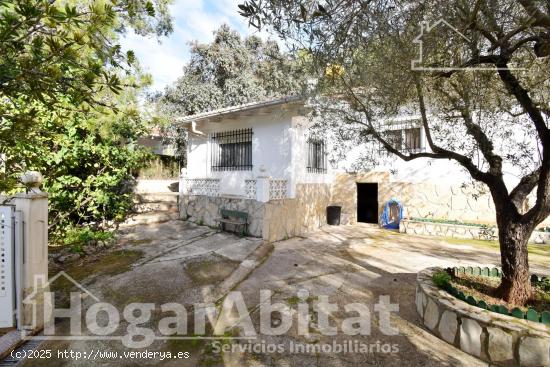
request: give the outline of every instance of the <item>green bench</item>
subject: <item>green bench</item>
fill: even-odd
[[[217,220],[220,224],[221,231],[225,231],[225,224],[230,224],[235,226],[236,233],[238,228],[242,228],[240,233],[243,235],[247,235],[248,223],[248,213],[233,210],[221,209],[220,212],[220,216]]]

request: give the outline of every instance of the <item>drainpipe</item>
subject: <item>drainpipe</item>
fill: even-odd
[[[190,133],[194,134],[195,135],[201,136],[203,137],[207,135],[197,129],[197,125],[196,121],[192,121],[191,124],[191,128]]]

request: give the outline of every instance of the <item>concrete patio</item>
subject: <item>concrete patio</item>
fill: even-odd
[[[179,221],[171,221],[162,224],[146,225],[125,229],[119,244],[120,250],[137,251],[141,254],[129,267],[113,274],[103,274],[101,266],[83,279],[83,284],[102,301],[111,303],[121,310],[130,302],[148,302],[157,304],[176,302],[186,305],[215,301],[232,289],[242,292],[255,329],[259,330],[259,291],[267,289],[274,291],[272,302],[284,302],[295,308],[299,289],[310,292],[307,302],[313,304],[316,298],[324,294],[341,309],[348,303],[361,303],[370,307],[372,318],[372,331],[370,336],[323,335],[311,319],[309,336],[298,335],[295,324],[286,334],[277,337],[259,334],[256,342],[284,344],[295,343],[324,344],[350,342],[389,344],[397,345],[398,353],[291,353],[287,351],[280,353],[217,353],[214,347],[217,340],[207,339],[155,341],[147,351],[188,351],[191,358],[182,360],[101,360],[102,365],[139,365],[219,366],[402,366],[405,362],[410,366],[481,366],[486,365],[433,336],[421,326],[414,305],[415,273],[425,267],[475,264],[498,265],[499,257],[496,250],[471,243],[434,238],[405,235],[365,225],[325,227],[308,235],[270,244],[251,238],[241,238],[206,227]],[[45,341],[41,349],[88,351],[92,349],[121,352],[126,350],[119,340]],[[400,332],[394,336],[385,335],[379,331],[379,321],[373,307],[384,294],[399,305],[399,312],[392,314],[391,322]],[[25,365],[93,365],[92,361],[53,358],[48,360],[27,360]],[[531,256],[532,271],[542,272],[549,267],[550,255],[543,252]],[[339,311],[332,314],[329,322],[339,325],[349,314]],[[154,327],[159,318],[154,318],[143,326]],[[243,343],[243,340],[229,339],[230,343]],[[231,338],[240,335],[233,331]],[[67,326],[60,323],[60,330]]]

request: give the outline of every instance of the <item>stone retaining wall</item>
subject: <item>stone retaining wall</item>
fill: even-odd
[[[275,241],[289,238],[300,235],[326,224],[326,207],[331,204],[331,187],[327,184],[298,184],[296,187],[296,198],[292,199],[276,200],[266,203],[263,232],[263,238],[269,241]]]
[[[182,195],[180,203],[180,218],[185,219],[198,224],[210,226],[218,226],[219,224],[216,220],[220,215],[220,208],[240,211],[248,213],[249,224],[248,229],[249,235],[256,237],[262,237],[264,219],[266,204],[252,199],[228,197],[217,197],[201,195]]]
[[[271,242],[286,239],[294,236],[301,235],[310,230],[316,229],[326,223],[326,208],[330,203],[330,184],[298,184],[296,188],[296,199],[273,200],[266,203],[240,197],[215,197],[203,195],[182,195],[180,202],[180,217],[189,221],[210,226],[218,226],[217,218],[219,218],[220,208],[245,212],[249,214],[249,235],[263,238]]]
[[[480,239],[484,240],[493,239],[498,239],[498,233],[496,228],[490,229],[492,238],[488,238],[487,233],[483,232],[481,227],[446,223],[428,222],[404,219],[400,222],[399,231],[402,233],[421,235],[426,235],[468,239]],[[533,231],[528,243],[546,244],[550,244],[550,232]]]
[[[378,192],[379,214],[381,214],[385,203],[392,198],[396,198],[403,203],[405,211],[407,217],[430,218],[438,218],[468,222],[495,223],[495,211],[493,201],[489,194],[480,195],[477,189],[470,187],[465,187],[459,182],[453,185],[446,183],[439,183],[430,181],[416,182],[407,182],[393,181],[389,171],[368,171],[370,172],[340,173],[335,175],[332,187],[332,202],[342,206],[342,213],[349,218],[349,223],[355,223],[357,219],[357,183],[378,183]],[[533,192],[528,198],[524,211],[534,204]],[[550,216],[541,223],[538,227],[550,226]]]
[[[430,268],[418,273],[416,293],[416,308],[424,325],[435,335],[465,352],[495,365],[504,366],[550,366],[550,326],[539,323],[500,314],[469,305],[435,286],[432,280],[432,274],[439,268]]]

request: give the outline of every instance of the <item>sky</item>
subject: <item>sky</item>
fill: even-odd
[[[134,51],[142,67],[153,76],[153,82],[152,89],[160,91],[173,82],[181,75],[183,67],[189,58],[189,48],[188,43],[195,40],[205,43],[213,41],[213,33],[221,24],[226,23],[243,35],[257,34],[264,39],[269,38],[265,32],[258,33],[256,29],[248,27],[247,20],[239,15],[237,4],[245,2],[242,0],[175,0],[170,9],[173,18],[174,32],[168,36],[160,39],[153,37],[145,37],[130,33],[126,34],[121,43],[124,50],[130,49]]]

